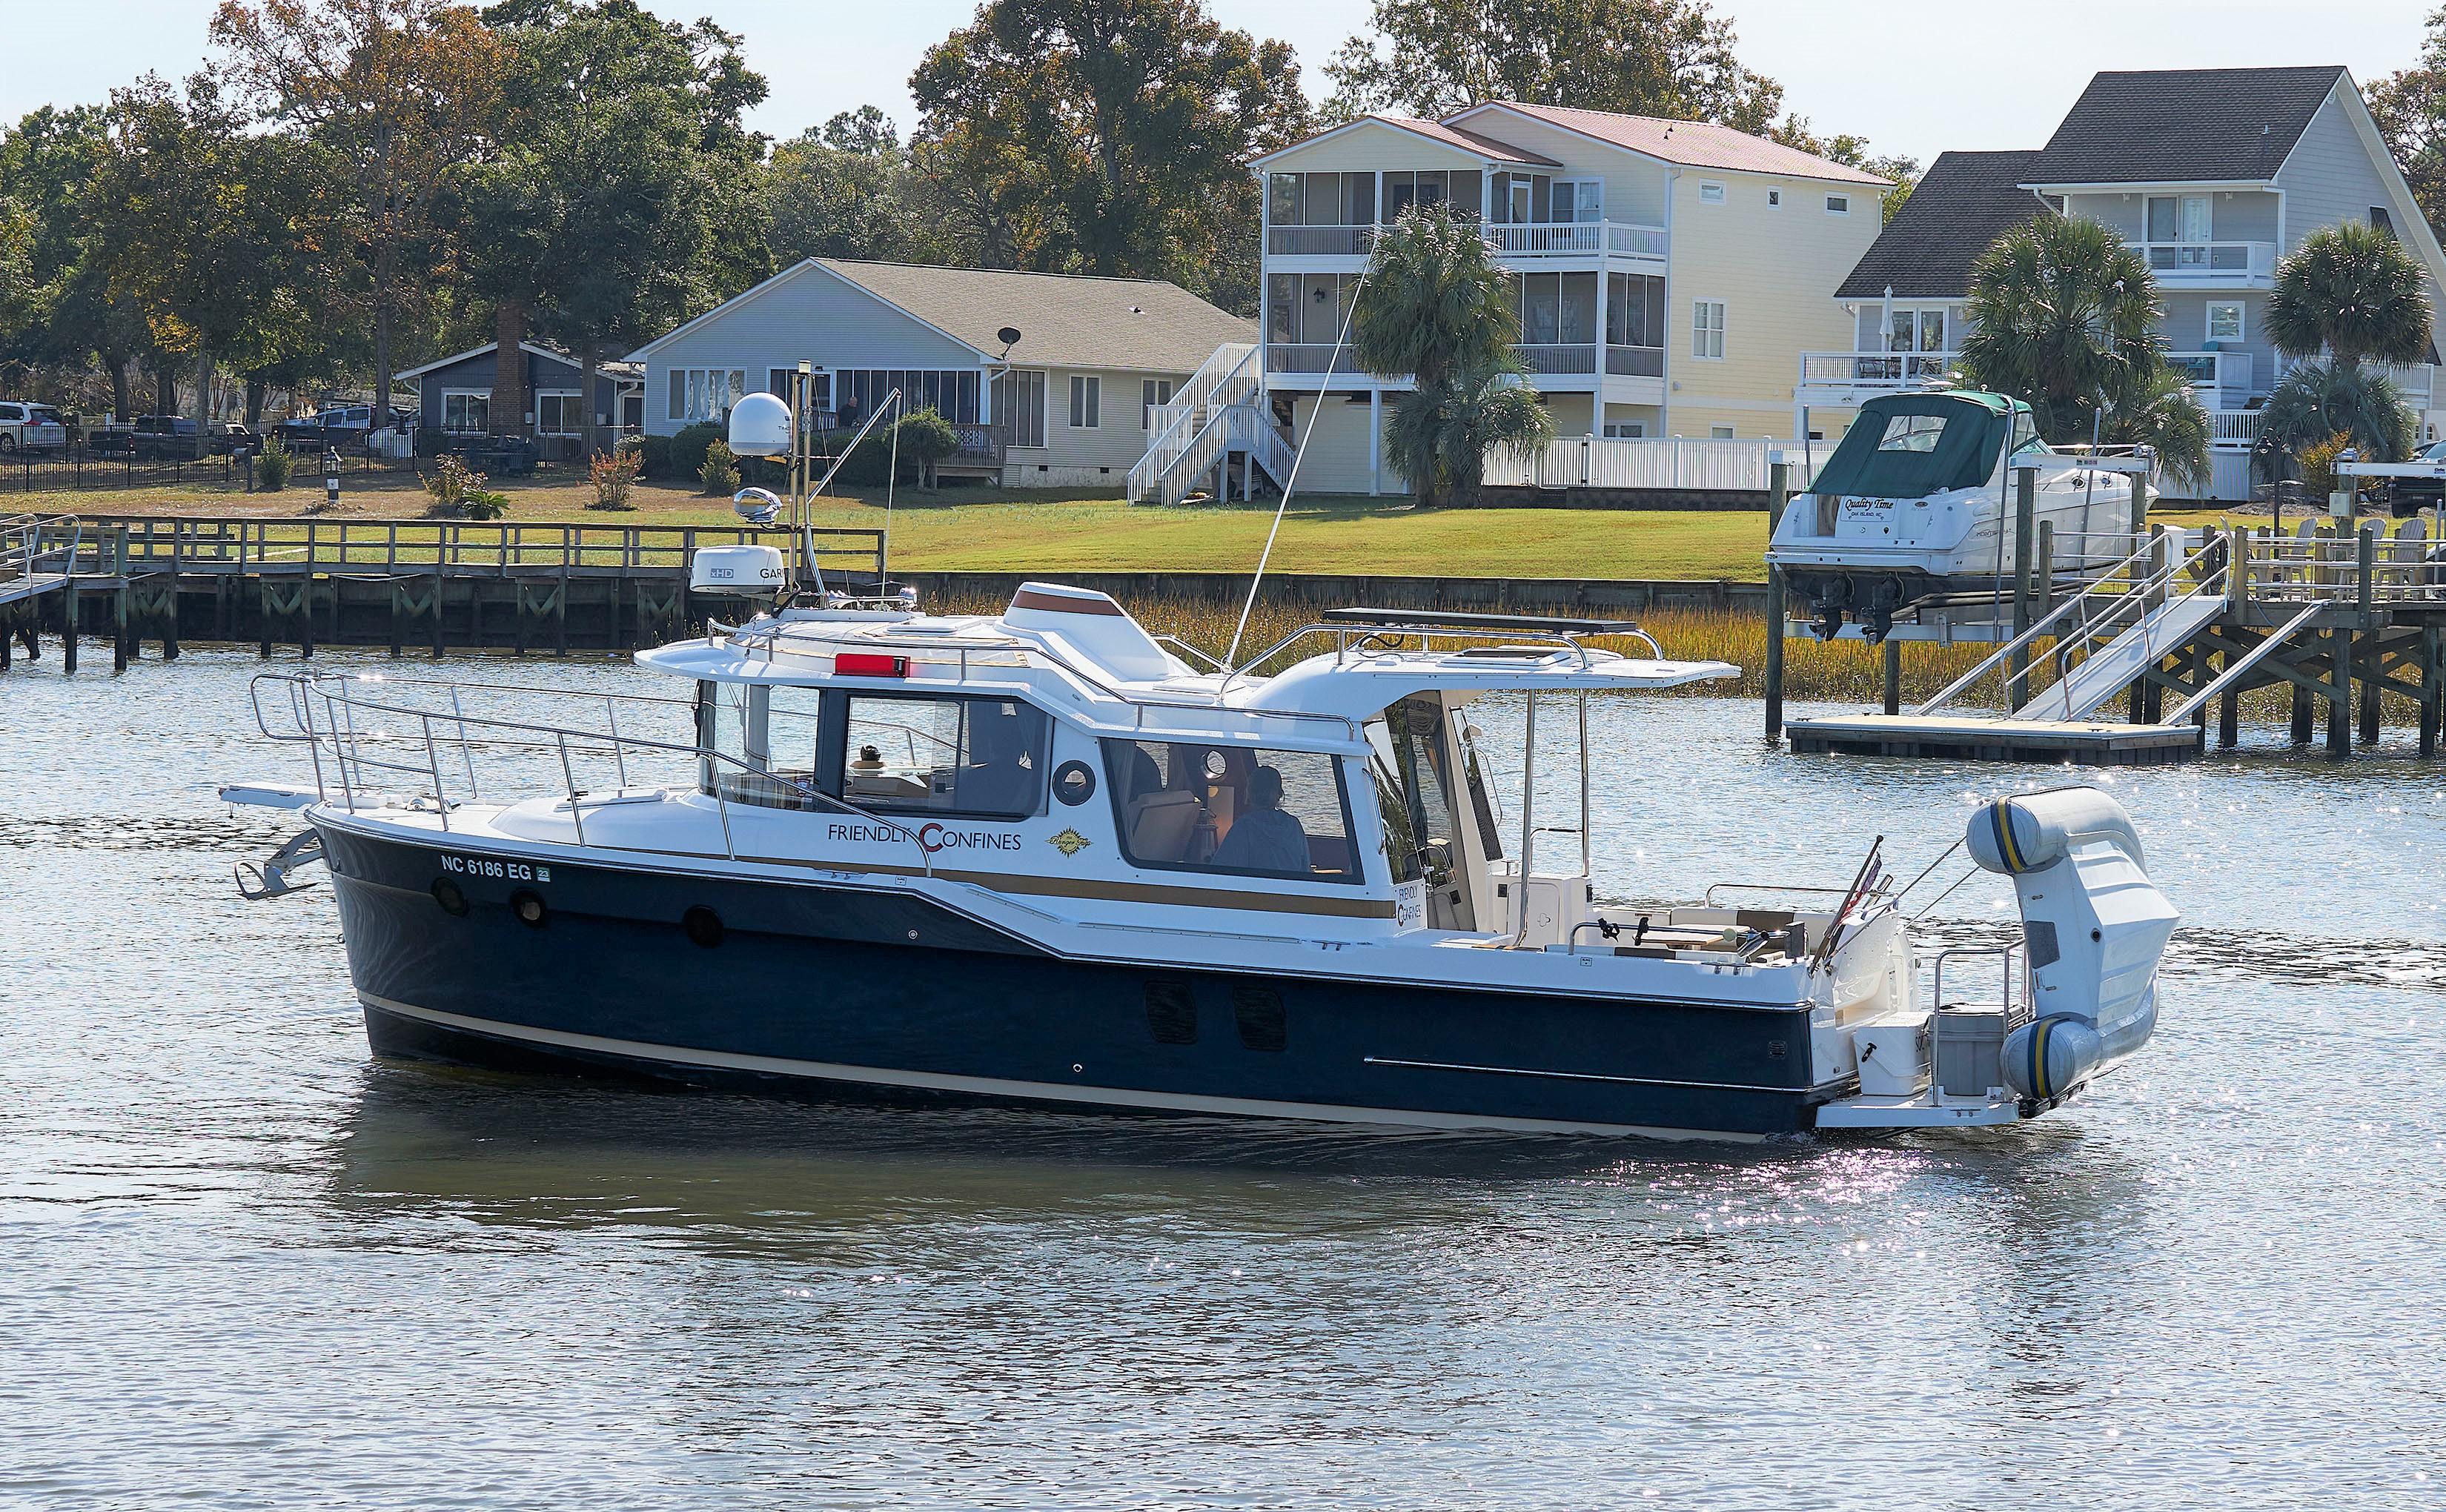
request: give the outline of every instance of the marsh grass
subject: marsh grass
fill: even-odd
[[[1682,695],[1763,697],[1767,630],[1763,616],[1725,611],[1658,609],[1637,617],[1671,660],[1725,662],[1740,668],[1740,678],[1691,684],[1671,691]],[[1822,643],[1804,636],[1791,636],[1785,645],[1785,697],[1792,703],[1824,702],[1874,708],[1882,697],[1882,649],[1855,639]],[[1218,660],[1223,659],[1240,613],[1238,602],[1125,594],[1116,595],[1151,633],[1174,635]],[[1902,698],[1905,708],[1923,702],[1983,661],[1992,647],[1907,643],[1902,653]],[[1251,614],[1239,650],[1242,659],[1264,651],[1318,617],[1312,606],[1260,601]],[[2241,713],[2248,722],[2282,722],[2289,716],[2289,691],[2269,687],[2244,695]],[[927,607],[944,614],[1000,614],[1005,602],[979,595],[937,597]],[[1330,646],[1324,637],[1311,637],[1269,659],[1257,670],[1270,673]],[[1967,707],[2000,707],[2002,674],[1991,672],[1973,685],[1962,702]],[[2388,692],[2382,701],[2382,718],[2389,726],[2411,726],[2418,716],[2415,702]],[[1635,655],[1647,655],[1646,645],[1628,638],[1597,637],[1590,643]],[[2092,717],[2105,722],[2124,718],[2124,702],[2118,697]],[[2041,690],[2055,682],[2051,672],[2034,673],[2034,686]],[[2053,651],[2053,639],[2040,641],[2038,658]]]

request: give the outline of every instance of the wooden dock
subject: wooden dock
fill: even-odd
[[[2446,550],[2435,520],[2355,521],[2340,517],[2302,521],[2291,533],[2230,526],[2193,536],[2154,524],[2134,534],[2132,554],[2105,579],[2061,588],[2049,527],[2032,522],[2030,473],[2021,472],[2014,560],[2027,564],[1997,602],[1991,633],[1950,622],[1935,630],[1902,616],[1886,641],[1883,712],[1793,720],[1788,730],[1795,750],[1977,760],[2143,765],[2189,760],[2205,751],[2211,709],[2221,749],[2237,745],[2240,697],[2262,688],[2289,690],[2292,744],[2309,748],[2323,707],[2326,754],[2338,759],[2380,741],[2385,693],[2411,703],[2419,756],[2437,757],[2446,716]],[[1908,711],[1900,706],[1901,659],[1910,643],[1987,640],[1998,650],[1933,698]],[[1785,639],[1808,629],[1786,615],[1781,581],[1770,575],[1767,734],[1783,735],[1780,679]],[[2001,696],[2001,708],[1979,709],[1969,699]]]
[[[394,654],[475,650],[559,655],[618,653],[679,638],[708,615],[737,615],[743,600],[690,594],[687,564],[700,547],[760,544],[793,553],[793,533],[775,529],[576,523],[91,517],[46,521],[12,574],[0,555],[0,623],[33,655],[45,633],[58,634],[72,671],[79,633],[106,609],[120,667],[148,640],[175,658],[183,640],[254,644],[265,657],[280,648],[384,647]],[[813,533],[822,570],[862,585],[878,580],[886,558],[881,530],[828,529]]]

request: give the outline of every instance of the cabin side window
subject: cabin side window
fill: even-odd
[[[1338,761],[1327,753],[1107,739],[1102,743],[1123,854],[1134,865],[1323,881],[1354,882],[1363,879],[1352,845],[1347,803]]]
[[[730,802],[802,810],[816,808],[817,752],[820,730],[821,693],[810,688],[705,681],[699,684],[697,717],[701,759],[700,790]]]
[[[1043,808],[1049,723],[1044,712],[1022,699],[859,693],[847,695],[840,792],[849,803],[877,810],[951,814],[982,818],[1018,819]]]

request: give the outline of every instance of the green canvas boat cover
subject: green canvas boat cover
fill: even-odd
[[[2017,441],[2023,446],[2037,444],[2027,406],[2003,395],[1965,390],[1879,396],[1870,399],[1815,481],[1812,491],[1820,496],[1914,499],[1941,491],[1982,485],[1993,472],[2007,427],[2018,424]]]

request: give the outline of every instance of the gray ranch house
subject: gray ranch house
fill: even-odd
[[[445,437],[505,434],[522,429],[537,437],[547,457],[574,456],[582,443],[585,415],[580,402],[584,375],[575,356],[540,344],[520,343],[526,360],[528,409],[516,423],[494,412],[497,346],[488,344],[398,373],[397,381],[415,385],[420,394],[420,428],[441,431]],[[615,435],[634,433],[643,414],[641,377],[632,363],[598,364],[595,396],[596,423]]]
[[[2391,231],[2425,268],[2433,305],[2446,287],[2446,255],[2380,136],[2357,84],[2342,66],[2107,72],[2097,74],[2042,149],[1944,153],[1834,293],[1854,332],[1852,350],[1802,352],[1794,404],[1812,407],[1812,428],[1837,429],[1865,398],[1938,380],[1959,361],[1972,264],[2004,230],[2044,214],[2086,217],[2109,226],[2148,261],[2165,309],[2158,333],[2173,362],[2189,372],[2213,427],[2211,498],[2248,500],[2260,409],[2289,365],[2267,341],[2264,316],[2277,261],[2316,229],[2356,219]],[[2446,394],[2434,348],[2426,361],[2391,369],[2427,435],[2446,426]]]
[[[639,348],[629,358],[645,371],[645,432],[666,436],[699,421],[723,421],[737,399],[752,391],[782,393],[800,361],[811,364],[819,425],[853,428],[898,387],[912,409],[931,406],[960,431],[963,449],[938,470],[1019,486],[1120,486],[1147,447],[1149,415],[1222,344],[1253,340],[1256,328],[1168,282],[810,258]]]

